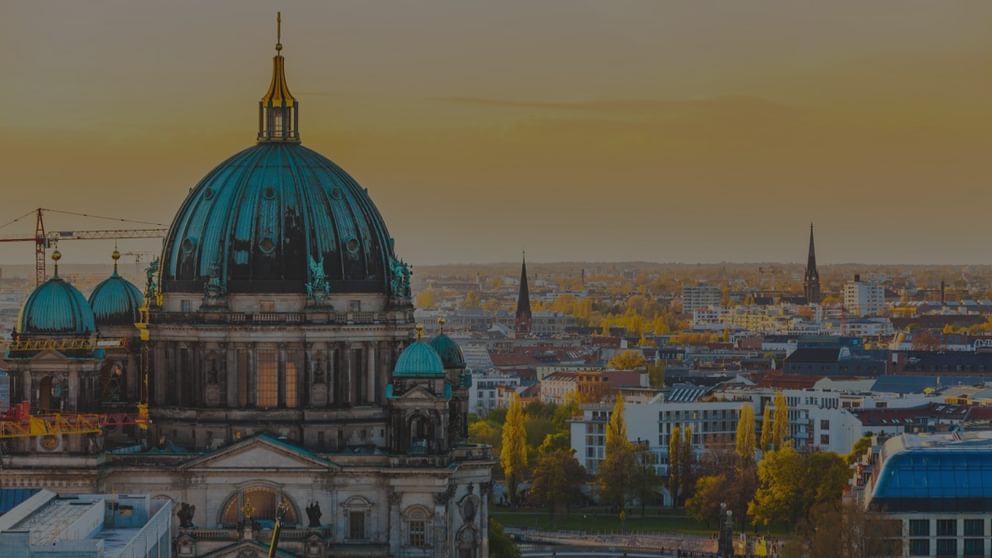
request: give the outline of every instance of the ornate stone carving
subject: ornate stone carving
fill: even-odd
[[[194,528],[193,519],[195,512],[195,506],[184,502],[181,503],[177,512],[177,515],[180,521],[180,528]]]
[[[324,268],[324,259],[322,255],[318,261],[311,256],[309,258],[309,272],[310,280],[305,285],[309,303],[316,306],[323,306],[330,295],[331,291]]]
[[[322,513],[318,502],[314,501],[305,508],[309,522],[309,527],[314,528],[319,528],[321,525],[320,520],[322,516]]]
[[[474,494],[474,485],[469,484],[467,488],[469,493],[462,497],[458,505],[460,514],[464,523],[474,523],[475,518],[479,509],[480,503],[480,498]]]

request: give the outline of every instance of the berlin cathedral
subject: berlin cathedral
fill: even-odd
[[[281,518],[280,556],[384,556],[481,558],[488,554],[487,509],[493,463],[490,448],[467,441],[467,392],[470,380],[460,348],[443,332],[428,340],[414,327],[409,266],[395,255],[393,239],[367,191],[332,161],[300,144],[300,102],[288,90],[281,40],[276,45],[271,83],[259,103],[257,143],[221,162],[190,190],[165,237],[162,254],[147,270],[147,283],[138,288],[115,270],[86,297],[58,274],[58,251],[53,276],[34,290],[22,307],[4,363],[9,375],[12,405],[30,406],[31,412],[117,417],[137,413],[138,421],[105,419],[98,430],[4,440],[0,481],[4,487],[39,487],[62,493],[131,493],[171,500],[179,511],[172,536],[173,555],[246,558],[265,557],[276,516]]]

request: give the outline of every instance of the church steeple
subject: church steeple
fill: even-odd
[[[814,237],[813,230],[813,225],[811,222],[810,227],[808,258],[804,279],[804,292],[808,303],[819,303],[821,295],[820,290],[820,282],[816,263]]]
[[[530,335],[532,327],[532,313],[529,298],[529,291],[527,277],[525,252],[522,257],[522,262],[521,273],[518,297],[515,320],[515,331],[517,337],[525,337]]]
[[[273,59],[273,70],[272,79],[268,90],[259,102],[259,123],[258,142],[287,142],[298,143],[300,140],[298,128],[299,122],[299,103],[290,92],[285,75],[284,59],[281,53],[282,48],[281,37],[281,11],[277,15],[277,33],[276,54]]]

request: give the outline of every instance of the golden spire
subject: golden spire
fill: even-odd
[[[437,323],[439,327],[439,333],[442,334],[444,333],[444,326],[446,322],[447,321],[443,318],[438,318]]]
[[[423,338],[424,326],[421,324],[417,324],[416,327],[416,338],[419,342]]]
[[[112,258],[114,262],[114,271],[113,273],[115,276],[118,275],[118,261],[121,257],[121,253],[117,249],[115,245],[115,249],[112,253]]]
[[[277,33],[276,54],[273,60],[273,72],[271,84],[268,90],[261,100],[264,106],[270,104],[274,107],[279,108],[279,107],[286,108],[294,105],[296,101],[289,90],[285,74],[284,63],[284,59],[281,53],[283,46],[281,42],[281,12],[277,12]]]

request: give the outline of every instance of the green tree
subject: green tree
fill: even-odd
[[[681,484],[680,474],[681,470],[680,460],[681,454],[681,430],[677,425],[672,428],[669,441],[668,452],[668,486],[670,495],[672,499],[673,508],[678,507]]]
[[[771,406],[766,403],[763,410],[761,428],[760,443],[760,447],[763,452],[770,450],[772,447],[772,430],[773,432],[772,421]]]
[[[489,558],[520,558],[520,551],[514,542],[505,532],[501,524],[499,523],[490,515],[488,521],[488,526]]]
[[[511,502],[517,504],[517,486],[522,481],[527,463],[527,444],[523,410],[518,394],[513,394],[509,405],[505,423],[502,428],[500,460]]]
[[[567,515],[570,507],[581,503],[584,498],[581,489],[586,477],[585,469],[581,466],[574,456],[574,450],[568,449],[560,449],[541,454],[535,468],[529,495],[535,505],[547,506],[554,520]]]
[[[469,441],[473,443],[486,444],[492,447],[498,454],[501,443],[501,431],[502,427],[487,420],[477,420],[470,423],[468,429]]]
[[[753,463],[756,443],[755,436],[755,420],[753,408],[750,404],[744,403],[741,408],[736,433],[736,453],[738,458],[739,466],[743,468],[747,464]]]
[[[626,498],[631,488],[631,474],[633,466],[634,454],[632,446],[627,437],[627,430],[624,415],[624,402],[622,396],[618,393],[608,424],[605,439],[605,450],[606,454],[597,471],[597,480],[603,500],[615,511],[623,510]]]
[[[789,410],[786,398],[782,391],[777,391],[775,396],[774,403],[775,408],[772,426],[771,442],[773,447],[777,450],[782,448],[788,442],[789,436]]]
[[[617,370],[633,370],[646,366],[646,359],[641,351],[633,350],[626,350],[613,356],[608,362],[608,367]]]

